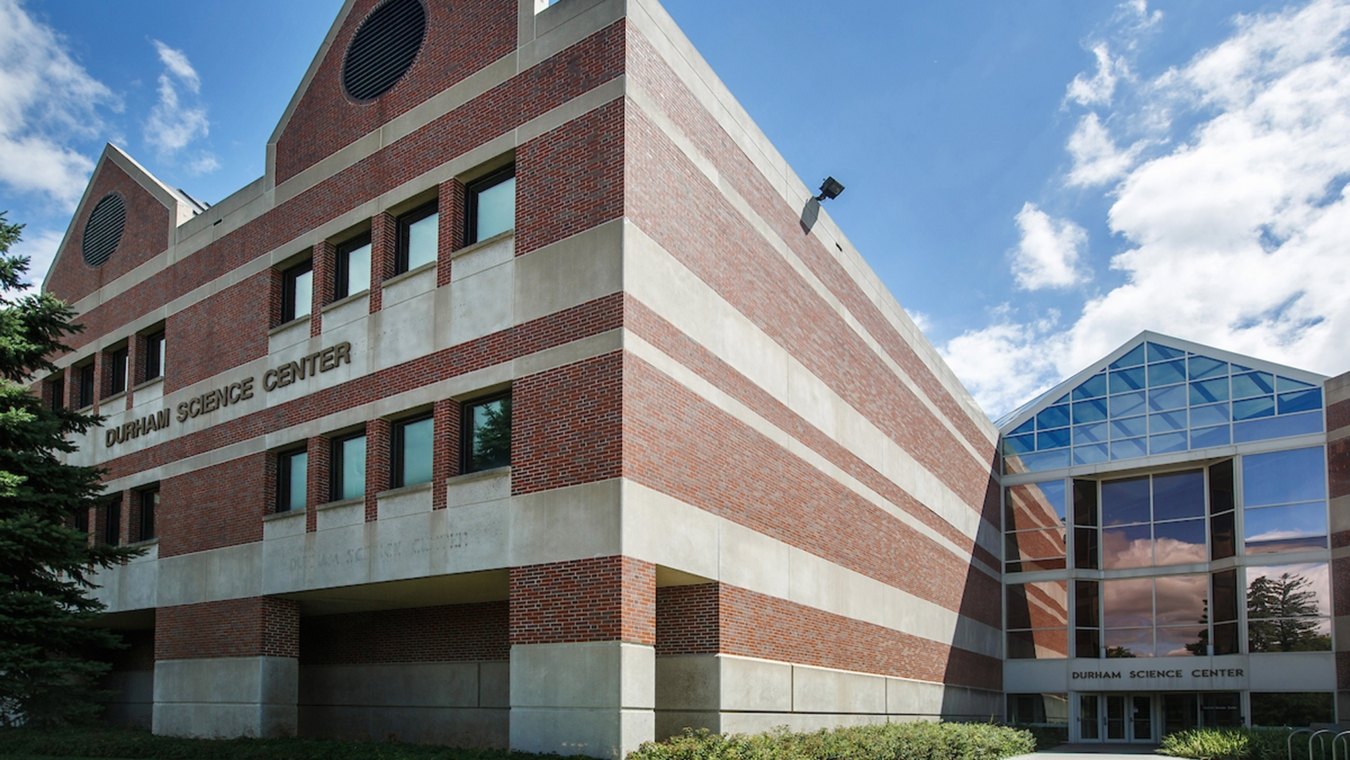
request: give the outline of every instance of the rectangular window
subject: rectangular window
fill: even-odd
[[[399,217],[397,221],[398,231],[398,242],[396,252],[395,273],[403,273],[435,261],[438,253],[438,206],[435,200]]]
[[[285,270],[282,274],[282,306],[281,321],[283,324],[310,314],[312,291],[312,260],[307,260]]]
[[[278,464],[276,512],[283,512],[305,508],[307,499],[307,451],[302,448],[278,454]]]
[[[371,239],[368,232],[353,239],[338,245],[336,249],[334,295],[334,299],[339,299],[368,290],[370,285],[371,253]]]
[[[73,515],[73,528],[77,531],[87,536],[89,532],[89,509],[83,507],[76,510]]]
[[[94,403],[96,382],[94,362],[90,362],[76,368],[77,392],[77,408],[89,407]]]
[[[466,186],[466,246],[515,228],[515,168],[512,164]]]
[[[62,409],[65,405],[65,387],[63,375],[46,380],[49,408],[55,411]]]
[[[145,335],[145,349],[143,359],[144,379],[148,381],[162,376],[165,364],[165,333],[162,329]]]
[[[142,489],[136,493],[136,500],[138,511],[136,518],[136,541],[146,541],[156,537],[155,520],[160,498],[160,492],[158,487]]]
[[[128,382],[128,348],[124,346],[111,351],[109,355],[109,393],[113,395],[124,392],[127,388]]]
[[[105,519],[103,535],[103,542],[110,545],[118,545],[120,541],[121,499],[119,495],[107,503],[105,510]]]
[[[365,490],[366,436],[362,433],[333,439],[331,470],[332,474],[331,495],[333,500],[338,501],[363,498]]]
[[[511,400],[509,392],[464,403],[463,412],[463,432],[461,442],[462,460],[462,472],[468,473],[509,465],[511,453]]]
[[[398,487],[428,482],[432,479],[433,421],[431,415],[398,422],[392,428],[391,486]]]

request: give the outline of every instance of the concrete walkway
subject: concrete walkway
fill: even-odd
[[[1140,760],[1140,756],[1159,758],[1171,757],[1158,754],[1155,746],[1143,745],[1064,744],[1053,748],[1011,758],[1008,760]]]

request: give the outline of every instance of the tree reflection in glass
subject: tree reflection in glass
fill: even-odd
[[[1250,652],[1326,651],[1331,649],[1328,564],[1324,563],[1248,568],[1249,580],[1247,590],[1248,643]]]

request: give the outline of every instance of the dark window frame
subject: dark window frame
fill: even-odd
[[[340,501],[347,500],[341,495],[343,483],[343,447],[346,442],[359,438],[365,438],[367,432],[363,429],[330,438],[330,501]],[[367,451],[367,463],[369,459],[369,451]],[[350,497],[354,499],[359,497]]]
[[[145,348],[141,363],[144,372],[143,382],[163,377],[164,363],[165,331],[162,327],[154,331],[145,334],[143,344]]]
[[[72,528],[84,534],[87,538],[90,531],[89,508],[87,506],[75,510],[72,516]]]
[[[97,378],[95,372],[95,365],[92,360],[76,367],[76,410],[91,407],[97,398]]]
[[[395,258],[395,275],[401,274],[410,270],[410,229],[413,224],[439,212],[439,199],[434,199],[396,217],[397,231]],[[431,261],[436,261],[438,256]]]
[[[137,542],[148,541],[157,538],[155,526],[156,515],[160,492],[158,484],[139,489],[134,492],[136,501],[137,512],[136,537]]]
[[[425,481],[413,484],[404,483],[403,470],[406,456],[405,433],[407,426],[415,423],[433,420],[433,446],[435,445],[434,430],[434,420],[432,411],[421,413],[395,420],[391,425],[390,476],[390,488],[398,488],[408,485],[419,485]]]
[[[512,163],[465,185],[465,245],[469,245],[479,242],[478,233],[478,196],[483,192],[516,176],[516,165]]]
[[[373,244],[370,232],[366,232],[355,236],[335,246],[334,267],[334,301],[340,300],[354,294],[350,289],[350,268],[349,254],[366,245]]]
[[[115,546],[119,545],[121,541],[121,516],[122,500],[120,493],[116,498],[110,499],[105,506],[105,519],[101,538],[104,544]]]
[[[281,274],[282,278],[282,294],[280,324],[285,324],[304,316],[310,316],[312,304],[305,304],[305,310],[303,314],[297,314],[298,303],[295,287],[298,277],[304,274],[313,272],[313,263],[312,258],[308,258],[283,270]],[[313,281],[311,275],[311,293],[313,288]]]
[[[483,467],[475,467],[473,459],[473,408],[497,401],[505,400],[510,404],[511,396],[511,390],[501,392],[477,397],[461,401],[460,462],[460,473],[465,474],[484,471],[510,465],[510,455],[508,451],[507,463]]]
[[[65,379],[64,374],[58,374],[47,378],[48,407],[53,411],[59,411],[65,407]]]
[[[110,396],[124,393],[129,387],[130,364],[129,363],[130,353],[127,344],[107,352],[109,367],[108,371]]]
[[[280,513],[306,509],[306,504],[295,505],[290,503],[290,481],[295,456],[308,453],[307,446],[302,445],[276,452],[277,462],[277,471],[274,513]],[[308,500],[308,486],[306,490]],[[305,472],[306,479],[309,474]]]

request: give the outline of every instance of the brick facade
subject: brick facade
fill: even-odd
[[[176,606],[162,607],[157,611],[154,647],[156,660],[265,656],[298,657],[300,638],[298,604],[289,600],[265,597],[250,598]]]

